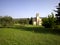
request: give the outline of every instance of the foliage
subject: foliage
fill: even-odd
[[[48,18],[44,18],[42,19],[43,21],[42,25],[46,28],[54,28],[55,24],[55,20],[57,19],[54,18],[54,14],[52,12],[51,15],[48,15]]]
[[[32,26],[33,22],[33,19],[32,16],[29,22],[29,24],[31,24]]]
[[[19,22],[21,24],[29,24],[29,18],[25,19],[20,19]]]
[[[29,24],[29,18],[21,18],[19,19],[12,19],[14,20],[14,24],[24,24],[22,25],[26,24]]]
[[[57,21],[56,19],[56,24],[58,24],[59,26],[60,22],[60,2],[57,8],[57,9],[56,13],[57,12],[56,17]]]
[[[8,16],[3,16],[5,17],[1,17],[0,20],[0,25],[4,27],[8,26],[8,27],[12,25],[13,25],[13,21],[12,17]]]
[[[48,28],[49,25],[47,24],[49,24],[48,19],[49,18],[43,18],[42,21],[43,21],[42,24],[45,28]]]
[[[55,25],[55,29],[60,29],[60,25]]]
[[[14,20],[14,24],[19,24],[19,19],[12,19]]]

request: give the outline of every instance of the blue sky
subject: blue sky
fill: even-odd
[[[49,13],[50,14],[52,11],[54,13],[53,9],[54,11],[56,7],[60,1],[58,0],[0,0],[0,16],[10,16],[14,18],[26,18],[35,17],[37,12],[38,13],[40,14],[40,17],[47,17]]]

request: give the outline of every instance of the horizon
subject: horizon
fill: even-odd
[[[37,12],[38,13],[41,14],[38,16],[42,17],[46,17],[53,12],[55,15],[55,13],[56,12],[52,11],[56,9],[56,6],[58,6],[58,4],[60,1],[58,0],[45,0],[47,1],[43,0],[0,0],[0,16],[10,16],[14,18],[28,18],[35,17]]]

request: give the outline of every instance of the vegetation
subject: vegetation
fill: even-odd
[[[25,19],[20,19],[19,22],[21,24],[29,24],[29,18]]]
[[[15,24],[24,24],[22,25],[26,24],[29,24],[29,20],[31,19],[28,18],[23,18],[19,19],[14,19]]]
[[[6,27],[7,26],[8,27],[12,25],[13,25],[14,21],[13,21],[12,17],[8,16],[3,16],[5,17],[0,17],[0,24],[2,27]]]
[[[12,28],[0,28],[0,45],[60,45],[60,34],[55,32],[52,31],[54,30],[43,28],[38,26],[34,26],[28,25],[30,26],[26,25],[24,26],[16,26]]]
[[[51,15],[48,15],[48,18],[44,18],[42,19],[43,21],[42,25],[46,28],[56,28],[54,29],[58,28],[59,30],[60,26],[60,2],[57,8],[57,11],[54,11],[58,13],[55,15],[56,16],[55,18],[53,12]]]
[[[43,24],[42,25],[46,28],[54,28],[56,19],[55,18],[53,13],[50,14],[52,15],[48,15],[48,18],[43,18],[42,21],[43,19]]]
[[[32,16],[29,22],[29,24],[31,24],[32,26],[33,22],[33,19]]]
[[[60,24],[60,2],[57,8],[57,9],[56,13],[57,11],[56,18],[57,19],[56,22],[59,26]]]

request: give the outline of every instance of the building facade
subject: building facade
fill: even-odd
[[[34,18],[33,19],[33,25],[42,25],[42,20],[39,16],[39,13],[36,13],[36,17]]]

